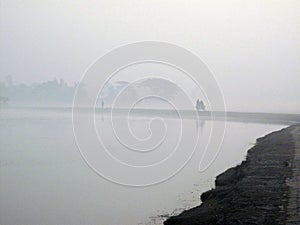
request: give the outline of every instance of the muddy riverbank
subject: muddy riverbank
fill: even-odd
[[[206,192],[201,195],[201,205],[181,213],[180,215],[171,217],[164,222],[165,225],[195,225],[203,224],[207,225],[248,224],[266,224],[270,225],[279,224],[300,224],[299,212],[300,200],[299,195],[300,169],[300,125],[294,125],[287,128],[269,134],[263,137],[257,139],[256,145],[248,151],[246,159],[239,165],[229,169],[217,177],[215,183],[215,188]]]

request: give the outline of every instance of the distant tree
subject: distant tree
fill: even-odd
[[[0,82],[0,105],[5,105],[7,104],[9,99],[6,97],[5,98],[6,92],[6,84],[4,82]]]
[[[6,86],[5,83],[0,81],[0,97],[2,95],[5,90]]]
[[[13,86],[13,77],[11,75],[7,75],[5,78],[5,81],[8,87],[9,85],[9,87]]]
[[[0,105],[7,105],[8,101],[8,98],[6,97],[1,97],[0,95]]]

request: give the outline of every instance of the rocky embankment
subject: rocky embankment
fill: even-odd
[[[201,199],[203,203],[199,206],[183,212],[177,216],[171,217],[163,223],[166,225],[217,225],[240,224],[256,224],[260,225],[265,224],[271,225],[284,224],[300,224],[300,196],[299,192],[300,184],[300,125],[294,125],[287,128],[269,134],[264,137],[257,139],[257,144],[252,148],[248,152],[246,160],[239,165],[226,171],[217,177],[215,183],[216,188],[208,191],[201,195]]]

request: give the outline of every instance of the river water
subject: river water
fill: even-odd
[[[256,138],[275,130],[282,129],[284,125],[227,122],[225,135],[218,156],[206,170],[199,172],[199,162],[203,153],[201,149],[210,136],[211,127],[217,130],[219,121],[198,121],[191,119],[182,119],[185,125],[186,143],[178,147],[187,149],[192,148],[190,138],[196,133],[200,133],[200,143],[197,147],[195,153],[187,165],[174,176],[161,183],[142,187],[133,187],[117,184],[104,178],[91,169],[83,158],[77,146],[73,132],[71,112],[69,109],[0,109],[0,224],[9,225],[22,225],[26,224],[35,225],[79,225],[88,224],[111,225],[160,224],[168,216],[177,214],[200,203],[199,196],[205,191],[213,187],[216,176],[230,167],[237,165],[245,158],[247,151],[255,142]],[[128,145],[135,144],[123,129],[118,130],[117,137],[123,137],[122,141],[118,140],[109,115],[96,115],[95,121],[96,129],[101,134],[104,145],[123,162],[141,164],[154,163],[158,160],[167,156],[175,148],[178,138],[181,122],[175,118],[164,118],[164,124],[168,129],[162,145],[156,148],[161,149],[159,154],[150,153],[147,157],[135,157],[133,152],[128,153],[121,142],[126,140]],[[128,119],[131,131],[141,143],[152,133],[153,139],[148,139],[150,144],[161,141],[158,136],[164,136],[161,120],[153,121],[146,116],[125,118],[125,115],[119,115],[116,121]]]

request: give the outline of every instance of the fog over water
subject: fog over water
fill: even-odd
[[[135,225],[159,225],[168,217],[200,204],[200,195],[213,187],[216,176],[228,169],[241,163],[257,138],[294,123],[300,122],[300,13],[300,2],[295,0],[281,1],[240,1],[236,0],[220,1],[169,0],[163,1],[118,0],[112,1],[2,0],[0,4],[0,225],[58,225],[110,224]]]
[[[122,224],[126,225],[139,224],[159,224],[168,215],[174,215],[185,209],[195,206],[200,202],[199,195],[213,186],[215,176],[232,166],[238,164],[245,158],[246,152],[253,144],[256,138],[276,129],[280,129],[284,125],[253,124],[229,122],[222,147],[218,156],[212,165],[206,171],[198,172],[199,163],[212,125],[217,126],[219,122],[203,121],[199,123],[192,119],[184,119],[183,123],[190,129],[190,134],[200,132],[200,141],[194,156],[184,169],[174,177],[160,184],[142,188],[126,187],[108,181],[94,172],[85,162],[81,156],[75,143],[69,109],[64,111],[28,109],[1,109],[0,128],[0,139],[1,143],[0,158],[0,223],[8,225],[35,224]],[[115,156],[124,161],[130,163],[148,164],[163,156],[173,149],[174,137],[178,135],[178,119],[166,119],[168,136],[162,149],[150,153],[149,157],[144,158],[131,152],[118,142],[112,132],[109,115],[98,116],[97,121],[97,127],[105,144]],[[151,118],[140,116],[129,120],[133,132],[141,139],[148,135],[147,125]],[[154,133],[158,133],[162,126],[158,123],[152,123],[151,129]],[[194,146],[192,142],[181,147],[187,151]],[[153,154],[162,150],[166,153]],[[152,143],[157,140],[153,139]]]

